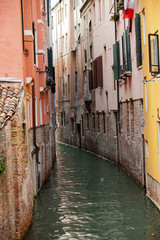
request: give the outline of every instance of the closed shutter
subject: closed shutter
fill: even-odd
[[[125,38],[126,40],[125,36],[125,33],[123,33],[122,38],[122,49],[123,63],[123,69],[126,69],[126,67],[125,67],[127,63],[127,59],[126,50],[126,43]]]
[[[94,70],[93,75],[93,87],[94,89],[97,88],[97,59],[95,59],[93,63],[93,72]]]
[[[47,48],[48,58],[48,67],[50,71],[51,76],[53,77],[53,63],[52,52],[52,48],[48,49]]]
[[[99,56],[97,59],[97,73],[98,87],[103,87],[103,67],[102,56]]]
[[[136,40],[136,49],[137,63],[137,67],[141,66],[142,64],[142,51],[141,36],[141,23],[140,14],[136,14],[135,22],[135,26]]]
[[[131,58],[131,50],[130,37],[130,33],[129,35],[128,30],[126,30],[126,41],[127,55],[127,69],[128,71],[132,71]]]
[[[48,26],[49,28],[49,24],[50,10],[50,0],[47,0],[47,16]]]
[[[93,82],[92,75],[92,71],[89,71],[88,75],[89,73],[89,90],[91,91],[93,88]]]
[[[118,80],[119,78],[120,64],[120,53],[119,42],[115,42],[117,43],[113,44],[113,50],[114,64],[114,80]]]

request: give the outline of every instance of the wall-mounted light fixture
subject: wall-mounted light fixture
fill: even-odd
[[[148,35],[149,47],[149,68],[152,75],[154,75],[158,74],[160,69],[159,68],[159,36],[156,34],[150,34]]]

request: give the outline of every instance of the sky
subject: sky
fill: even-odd
[[[56,5],[59,0],[51,0],[51,7],[55,7],[53,6]]]

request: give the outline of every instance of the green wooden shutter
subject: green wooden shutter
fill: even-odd
[[[129,35],[128,30],[125,31],[126,37],[126,41],[127,55],[127,71],[132,71],[131,58],[131,52],[130,37],[130,33]]]
[[[49,15],[50,11],[50,0],[47,0],[47,17],[48,25],[49,27],[49,25],[50,20],[49,22],[50,13]]]
[[[137,67],[141,66],[142,64],[142,51],[141,36],[141,23],[140,14],[136,14],[135,22],[135,26],[136,40],[136,49],[137,63]]]
[[[53,63],[52,52],[52,48],[48,49],[47,48],[48,58],[48,67],[50,71],[52,78],[53,76]]]
[[[118,80],[119,78],[120,63],[120,53],[119,42],[115,42],[117,43],[113,44],[113,51],[114,65],[114,80]]]

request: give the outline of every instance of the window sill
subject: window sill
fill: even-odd
[[[141,70],[142,69],[142,65],[138,67],[138,70]]]

